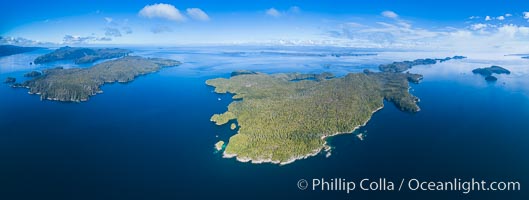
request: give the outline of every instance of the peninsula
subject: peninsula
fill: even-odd
[[[30,94],[38,94],[43,99],[61,101],[69,101],[74,102],[87,101],[91,96],[102,92],[100,86],[106,83],[123,82],[121,83],[132,81],[135,77],[155,72],[164,67],[168,67],[180,65],[180,62],[168,59],[146,58],[135,56],[127,56],[122,58],[101,63],[91,67],[85,68],[76,68],[64,69],[61,67],[43,70],[43,74],[31,80],[20,83],[14,84],[13,87],[23,87],[28,88]]]
[[[379,65],[379,70],[383,72],[393,72],[397,73],[406,71],[406,70],[410,69],[414,66],[421,65],[428,65],[435,64],[438,62],[445,62],[451,60],[465,59],[467,57],[461,56],[455,56],[451,57],[447,57],[442,59],[433,59],[429,58],[425,59],[417,59],[412,61],[408,61],[394,62],[390,64],[385,64]]]
[[[115,48],[96,49],[88,48],[73,47],[65,46],[67,47],[62,47],[50,53],[37,57],[34,61],[35,64],[41,64],[45,63],[58,61],[63,60],[74,60],[75,64],[80,64],[91,63],[103,59],[108,59],[122,57],[127,55],[132,52],[130,50]]]

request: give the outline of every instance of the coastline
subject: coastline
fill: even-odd
[[[314,156],[318,155],[322,150],[327,152],[331,152],[331,148],[327,144],[326,138],[331,137],[342,134],[348,134],[352,133],[357,130],[357,129],[366,125],[371,119],[373,114],[374,114],[378,111],[384,108],[384,104],[382,104],[382,106],[372,111],[371,116],[364,123],[353,128],[353,130],[346,132],[338,132],[333,134],[327,135],[322,136],[320,139],[325,141],[324,142],[321,148],[317,149],[311,153],[305,155],[295,156],[291,158],[286,161],[280,162],[282,161],[275,161],[271,159],[263,159],[261,160],[257,159],[257,160],[246,157],[240,157],[239,158],[237,154],[229,154],[224,151],[223,154],[223,158],[234,158],[238,161],[243,163],[250,162],[253,164],[260,164],[267,163],[278,164],[281,166],[293,163],[297,160],[300,160],[308,158]]]
[[[159,72],[164,68],[175,67],[181,65],[181,62],[167,59],[147,58],[136,56],[126,56],[118,59],[113,59],[96,64],[86,68],[79,67],[70,69],[56,68],[50,69],[53,71],[44,72],[39,79],[35,78],[20,83],[12,84],[11,87],[16,88],[25,88],[29,90],[27,94],[34,95],[39,95],[41,100],[57,101],[64,102],[85,102],[95,95],[103,93],[101,86],[113,84],[127,84],[142,76]],[[89,76],[92,81],[88,82],[79,81],[78,76]],[[57,84],[50,84],[50,79]],[[122,68],[126,68],[122,72],[119,71]],[[118,71],[112,71],[116,67]],[[100,75],[104,72],[106,76]],[[66,70],[74,70],[73,72]],[[69,87],[64,86],[65,84]]]

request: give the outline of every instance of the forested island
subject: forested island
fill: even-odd
[[[350,73],[342,77],[336,77],[330,73],[310,74],[290,73],[268,74],[245,70],[236,71],[232,73],[230,78],[218,78],[207,80],[206,84],[215,88],[215,92],[220,94],[229,93],[234,94],[233,99],[237,101],[230,103],[226,112],[213,115],[210,120],[217,125],[224,125],[235,119],[238,125],[237,133],[230,138],[223,153],[223,157],[230,158],[234,157],[240,162],[287,164],[331,149],[326,143],[326,138],[337,134],[350,133],[367,123],[374,112],[382,108],[384,100],[392,103],[401,110],[413,113],[419,111],[418,98],[409,93],[410,83],[419,83],[423,75],[403,72],[417,65],[434,64],[455,59],[464,59],[464,56],[454,56],[441,59],[419,59],[412,61],[394,62],[390,64],[379,66],[380,72],[365,70],[361,73]],[[231,129],[235,129],[232,122]]]
[[[131,52],[130,50],[115,48],[95,49],[89,48],[73,47],[65,46],[67,47],[62,47],[50,53],[37,57],[34,61],[35,64],[39,64],[58,61],[63,60],[74,60],[75,64],[80,64],[91,63],[103,59],[108,59],[121,57],[126,56]]]
[[[16,78],[12,77],[7,77],[4,81],[4,83],[9,83],[7,84],[11,83],[15,83],[16,82]]]
[[[406,71],[406,70],[410,69],[414,66],[421,65],[426,65],[435,64],[438,62],[445,62],[451,60],[465,59],[467,57],[461,56],[454,56],[452,57],[448,57],[441,59],[433,59],[429,58],[425,59],[419,59],[411,61],[394,62],[390,64],[385,64],[379,65],[379,70],[383,72],[393,72],[397,73]]]
[[[493,76],[493,74],[508,74],[512,73],[508,70],[502,67],[493,65],[493,66],[485,68],[477,68],[471,71],[475,74],[478,74],[486,78],[484,79],[489,82],[493,82],[497,81],[497,77]]]
[[[44,48],[38,47],[24,47],[12,45],[0,45],[0,57],[23,53],[29,52],[41,49],[45,49]]]
[[[222,150],[224,146],[224,142],[223,141],[219,141],[215,144],[215,148],[217,151],[221,151]]]
[[[319,81],[325,79],[333,78],[334,76],[333,74],[326,72],[319,74],[308,74],[294,73],[290,73],[276,74],[276,76],[280,76],[284,79],[288,79],[293,81],[306,80],[310,79],[311,80],[317,80]],[[264,74],[258,72],[246,70],[238,70],[231,73],[231,77],[242,75],[249,75]]]
[[[409,80],[420,79],[420,75],[407,73],[373,72],[367,70],[362,73],[350,73],[343,77],[334,77],[331,73],[313,74],[300,74],[296,73],[278,74],[265,74],[256,72],[234,73],[230,79],[220,78],[207,80],[206,84],[215,87],[215,93],[234,93],[234,99],[243,99],[231,103],[225,113],[212,115],[211,121],[219,125],[223,125],[236,118],[239,128],[237,134],[230,138],[224,152],[224,157],[236,157],[238,161],[258,163],[267,162],[285,164],[310,156],[315,155],[324,149],[329,149],[324,138],[342,133],[349,133],[368,122],[373,113],[382,108],[384,99],[395,104],[402,111],[417,112],[419,108],[416,103],[419,99],[409,93]]]
[[[168,59],[150,58],[145,58],[137,56],[127,56],[122,58],[101,63],[91,67],[85,68],[76,68],[64,69],[60,67],[44,70],[42,75],[38,76],[34,79],[19,83],[14,84],[13,87],[23,87],[28,88],[30,94],[37,94],[41,96],[41,99],[76,102],[87,101],[91,96],[102,92],[100,86],[106,83],[120,82],[122,83],[131,81],[138,76],[155,72],[164,67],[168,67],[180,65],[180,62]]]

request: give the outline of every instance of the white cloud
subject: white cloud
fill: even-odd
[[[148,5],[141,9],[139,13],[140,16],[148,18],[158,18],[170,20],[175,21],[185,21],[185,18],[176,7],[170,4],[158,3],[159,4]]]
[[[285,10],[279,10],[275,8],[270,8],[265,11],[265,14],[269,16],[277,18],[289,15],[292,15],[301,13],[301,11],[300,7],[296,6],[291,6],[289,9]]]
[[[277,9],[273,8],[268,9],[266,10],[266,14],[273,17],[277,17],[276,18],[281,16],[282,15],[281,12],[280,13]]]
[[[383,16],[389,18],[395,19],[399,17],[395,12],[391,11],[384,11],[380,14]]]
[[[481,17],[477,16],[471,16],[467,19],[472,19],[470,20],[475,19],[479,19]]]
[[[508,13],[504,15],[506,16],[504,17],[509,17],[514,16],[512,14]]]
[[[485,19],[485,21],[491,21],[493,19],[489,16],[486,16]]]
[[[210,19],[208,15],[202,10],[199,8],[187,8],[186,11],[187,15],[193,19],[201,21],[208,21]]]
[[[113,22],[113,18],[107,17],[104,18],[107,23],[112,23]]]
[[[501,21],[505,20],[505,17],[503,16],[498,16],[496,19]]]
[[[488,26],[487,24],[479,23],[477,24],[473,24],[469,27],[473,30],[480,30],[488,27]]]
[[[502,35],[510,38],[525,37],[529,36],[529,27],[513,25],[514,24],[508,24],[510,25],[505,25],[498,28],[498,33]]]
[[[529,12],[523,12],[523,18],[525,19],[529,19]]]

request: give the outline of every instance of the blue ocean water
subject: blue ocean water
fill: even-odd
[[[4,84],[0,86],[0,199],[204,199],[210,198],[231,199],[402,199],[527,199],[529,195],[524,186],[529,182],[529,144],[529,91],[527,61],[520,59],[471,56],[467,60],[453,61],[431,66],[417,66],[412,71],[426,75],[423,82],[412,85],[411,92],[420,98],[421,111],[414,114],[401,112],[390,103],[385,102],[385,108],[374,114],[367,125],[358,131],[367,131],[367,138],[360,142],[353,133],[331,137],[328,142],[333,146],[332,155],[327,158],[322,154],[284,166],[242,163],[224,158],[212,148],[218,140],[226,140],[235,133],[227,127],[218,127],[209,121],[211,114],[225,112],[232,96],[215,94],[212,88],[205,85],[205,80],[216,77],[228,77],[230,72],[237,69],[248,69],[266,72],[315,72],[330,71],[339,75],[369,68],[375,70],[378,64],[401,60],[429,57],[442,57],[450,55],[427,52],[376,52],[377,56],[345,57],[302,55],[295,53],[300,49],[218,48],[197,48],[135,49],[136,55],[171,58],[185,62],[182,66],[165,69],[157,73],[139,77],[132,82],[124,84],[111,84],[101,87],[104,92],[83,103],[65,103],[41,100],[35,95],[28,95],[26,89],[11,88]],[[296,185],[299,179],[340,178],[352,180],[385,178],[395,180],[415,178],[435,181],[472,178],[490,180],[521,182],[521,191],[478,191],[466,194],[456,191],[435,192],[355,191],[348,194],[343,191],[301,191]],[[49,49],[0,59],[0,81],[11,75],[21,80],[24,73],[35,69],[39,70],[56,65],[76,66],[67,62],[40,66],[28,65],[31,60]],[[498,76],[498,83],[488,84],[482,77],[471,74],[470,69],[495,64],[511,69],[512,75]],[[326,49],[309,49],[302,52],[321,53]],[[329,51],[349,51],[345,49],[330,49]],[[365,50],[349,50],[355,52],[373,52]]]

